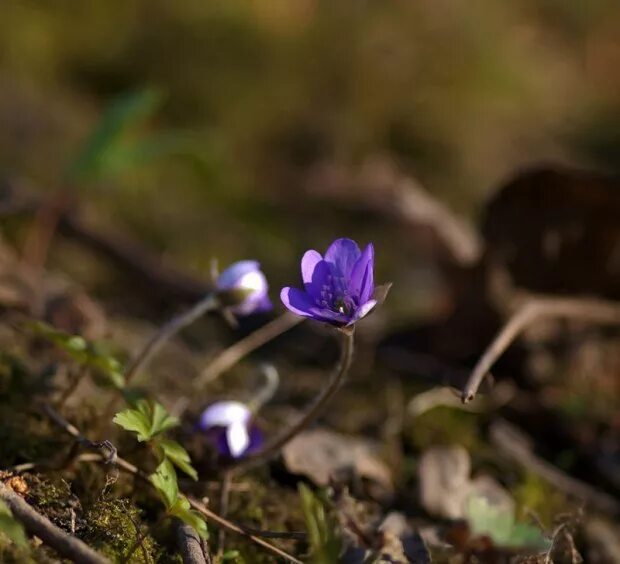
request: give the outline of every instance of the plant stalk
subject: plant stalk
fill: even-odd
[[[287,443],[316,420],[325,407],[339,390],[344,382],[352,362],[354,347],[354,331],[342,331],[341,353],[339,363],[336,369],[332,374],[326,386],[310,405],[306,409],[300,419],[269,442],[260,450],[242,459],[234,464],[235,471],[250,469],[270,460],[277,455]]]

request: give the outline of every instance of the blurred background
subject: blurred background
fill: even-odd
[[[319,453],[314,463],[322,478],[352,436],[371,443],[382,456],[382,470],[357,481],[352,493],[382,517],[400,510],[416,530],[464,515],[451,511],[451,490],[439,482],[437,503],[426,497],[436,476],[488,472],[508,488],[521,519],[532,510],[550,532],[567,513],[587,562],[620,562],[620,334],[617,327],[620,272],[620,2],[616,0],[246,0],[110,0],[68,1],[3,0],[0,4],[0,311],[0,344],[25,391],[19,403],[7,392],[0,414],[0,457],[12,465],[45,458],[21,438],[33,421],[37,448],[56,448],[30,401],[31,386],[20,368],[24,358],[33,378],[57,365],[59,357],[26,340],[11,324],[25,312],[72,334],[106,342],[121,360],[133,355],[163,320],[206,294],[213,257],[223,266],[240,259],[259,259],[270,282],[276,312],[242,322],[240,330],[203,320],[165,349],[140,383],[184,418],[183,437],[202,476],[215,469],[193,424],[206,403],[218,398],[247,400],[262,382],[254,359],[273,361],[283,375],[278,393],[262,415],[268,433],[317,393],[338,353],[334,335],[305,322],[197,393],[191,382],[223,348],[284,311],[277,294],[282,286],[299,284],[299,259],[309,247],[322,251],[336,238],[345,236],[376,245],[376,281],[395,283],[385,305],[360,324],[353,376],[323,420],[325,427],[347,434],[332,449],[298,446],[301,463],[270,467],[234,498],[232,516],[265,529],[303,528],[290,474],[324,486],[301,455]],[[499,385],[467,409],[445,385],[460,390],[486,346],[527,295],[617,300],[601,305],[608,328],[578,321],[537,320],[492,367]],[[89,433],[103,395],[92,385],[62,407]],[[91,482],[75,480],[76,491],[93,492]],[[199,495],[219,496],[215,482]],[[584,503],[595,511],[581,521]]]
[[[0,175],[19,181],[44,198],[69,193],[91,226],[129,235],[182,268],[206,278],[212,256],[224,263],[247,257],[259,258],[276,288],[292,280],[300,254],[307,248],[323,248],[334,238],[345,235],[378,245],[379,278],[398,282],[388,306],[396,317],[406,318],[433,303],[436,284],[424,246],[389,217],[368,213],[368,207],[391,197],[377,188],[405,181],[420,187],[467,223],[475,223],[490,192],[523,167],[544,162],[617,169],[620,158],[620,6],[616,0],[520,0],[511,2],[446,0],[377,2],[366,1],[270,0],[211,2],[187,0],[181,2],[93,0],[88,2],[3,1],[0,22]],[[55,253],[50,260],[63,260],[71,274],[104,290],[105,281],[82,263]],[[96,134],[113,132],[97,146]]]

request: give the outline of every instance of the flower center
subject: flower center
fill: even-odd
[[[321,288],[320,295],[316,300],[317,306],[348,316],[352,315],[358,306],[358,300],[349,294],[343,277],[336,277],[329,275]]]

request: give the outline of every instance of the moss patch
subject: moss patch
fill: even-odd
[[[141,543],[136,546],[136,541],[144,531],[139,532],[137,528],[141,523],[141,512],[130,500],[124,499],[116,500],[100,500],[85,509],[83,516],[85,524],[81,536],[85,542],[108,557],[114,562],[123,561],[135,547],[133,553],[127,562],[139,564],[157,562],[160,550],[155,540],[147,533],[142,539]]]

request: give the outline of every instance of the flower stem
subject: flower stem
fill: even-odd
[[[264,385],[247,404],[248,410],[255,415],[265,404],[271,400],[277,391],[280,382],[277,369],[272,364],[265,364],[261,366],[261,371],[266,379]]]
[[[129,383],[146,365],[151,358],[155,355],[168,340],[185,327],[191,324],[207,312],[216,309],[219,305],[218,300],[214,294],[209,294],[188,310],[173,318],[161,327],[157,333],[150,339],[141,351],[128,366],[125,373],[125,384]]]
[[[125,387],[139,373],[168,340],[181,330],[195,321],[207,312],[215,309],[220,306],[219,301],[214,293],[207,295],[188,310],[174,317],[161,327],[146,344],[138,354],[129,364],[125,371]],[[118,398],[115,394],[110,400],[103,412],[102,420],[106,422],[112,418],[116,402]]]
[[[235,464],[235,470],[247,470],[268,461],[279,453],[282,448],[292,439],[311,424],[321,413],[324,408],[338,391],[342,385],[344,381],[352,362],[354,347],[354,340],[353,331],[342,333],[341,355],[338,366],[331,376],[326,386],[310,405],[306,409],[300,419],[269,442],[260,450],[242,459]]]

